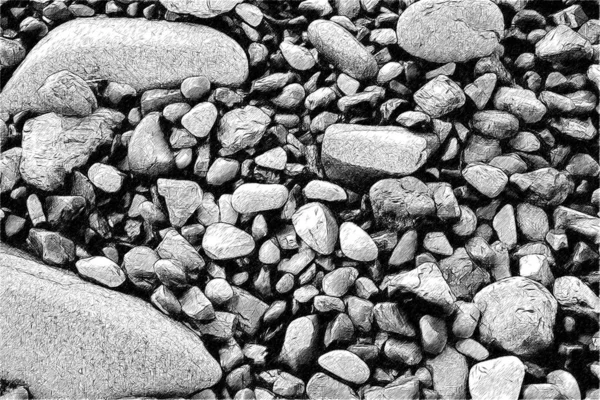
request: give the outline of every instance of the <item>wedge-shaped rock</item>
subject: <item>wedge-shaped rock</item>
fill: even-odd
[[[139,19],[85,18],[68,21],[54,29],[34,47],[6,85],[0,97],[0,111],[14,113],[27,109],[42,113],[50,111],[37,91],[49,76],[66,69],[85,80],[105,80],[129,85],[139,92],[155,88],[178,87],[186,77],[204,75],[214,84],[220,86],[238,86],[244,82],[248,74],[248,60],[242,48],[231,38],[211,28],[195,24]]]
[[[37,398],[101,398],[146,397],[183,397],[215,384],[221,379],[220,366],[205,349],[201,340],[188,329],[164,315],[142,300],[83,281],[72,274],[43,265],[24,253],[0,243],[0,300],[4,306],[0,308],[0,379],[25,381],[31,395]]]
[[[20,167],[21,176],[29,184],[41,190],[48,191],[54,191],[63,186],[66,176],[74,169],[85,165],[92,154],[102,145],[108,145],[112,142],[113,129],[119,126],[125,117],[120,113],[109,109],[101,108],[86,118],[65,117],[52,113],[42,115],[27,121],[23,127],[22,156]]]
[[[464,62],[472,59],[490,55],[496,47],[503,34],[504,28],[503,16],[499,8],[489,0],[477,0],[466,3],[459,0],[422,0],[411,5],[403,12],[398,20],[397,31],[398,44],[406,51],[412,55],[435,63]]]
[[[365,186],[371,184],[378,179],[386,177],[398,177],[412,174],[423,166],[429,157],[439,146],[438,137],[432,134],[416,134],[405,128],[394,126],[367,126],[344,124],[334,124],[327,128],[322,145],[322,160],[327,177],[332,180],[355,186]]]

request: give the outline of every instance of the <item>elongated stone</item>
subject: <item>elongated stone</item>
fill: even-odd
[[[0,309],[0,379],[25,381],[32,396],[39,398],[67,398],[180,397],[189,395],[217,383],[221,377],[221,370],[215,359],[206,351],[201,340],[187,328],[162,314],[145,301],[83,281],[72,274],[43,265],[25,253],[0,243],[0,300],[3,305]]]
[[[338,68],[343,72],[359,80],[368,80],[374,78],[378,71],[377,63],[374,57],[359,41],[340,25],[330,21],[322,20],[316,20],[309,25],[308,30],[308,38],[318,52],[324,56],[327,60]]]
[[[438,137],[432,134],[416,134],[405,128],[393,126],[367,126],[344,124],[335,124],[328,127],[325,133],[322,146],[322,160],[327,177],[332,180],[355,186],[369,185],[378,179],[386,177],[399,177],[412,174],[422,167],[430,156],[439,146]]]
[[[251,253],[256,247],[251,235],[232,225],[224,223],[216,223],[211,225],[207,228],[203,238],[202,245],[204,252],[211,258],[217,260],[223,260],[243,257]]]
[[[243,214],[266,211],[278,209],[283,207],[288,197],[288,191],[285,186],[277,184],[246,183],[238,187],[234,192],[232,198],[232,207],[238,212]]]
[[[39,113],[50,111],[37,90],[51,74],[64,70],[70,71],[84,80],[105,80],[129,85],[139,92],[156,88],[178,87],[186,77],[204,75],[214,84],[220,86],[238,86],[246,80],[248,73],[248,60],[242,48],[231,38],[209,27],[193,24],[137,19],[78,18],[60,25],[54,29],[34,47],[6,85],[0,97],[0,111],[13,114],[26,109]]]

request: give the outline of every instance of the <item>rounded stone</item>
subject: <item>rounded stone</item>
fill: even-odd
[[[467,2],[460,0],[424,0],[411,4],[398,18],[397,33],[398,45],[412,55],[435,63],[464,62],[476,58],[488,56],[493,52],[504,32],[504,25],[503,16],[499,8],[492,2],[488,0],[475,0]]]
[[[224,223],[216,223],[211,225],[207,228],[203,238],[202,245],[204,252],[211,258],[215,260],[224,260],[237,258],[246,256],[254,250],[255,244],[252,236],[232,225]]]
[[[238,212],[244,214],[273,210],[283,207],[287,200],[288,196],[288,191],[285,186],[277,184],[246,183],[238,187],[234,192],[232,196],[232,207]]]
[[[340,378],[345,381],[360,385],[364,383],[369,379],[370,371],[366,363],[355,354],[346,350],[334,350],[320,356],[317,363],[324,369],[330,373]]]
[[[481,311],[481,318],[479,328],[480,340],[485,345],[492,345],[519,356],[529,356],[534,355],[550,347],[554,341],[554,327],[558,306],[557,301],[547,289],[535,281],[522,277],[509,277],[487,286],[474,296],[474,302]]]
[[[362,229],[357,225],[352,222],[345,222],[340,227],[340,247],[345,256],[353,260],[363,262],[368,262],[377,259],[378,253],[378,249],[372,238]]]

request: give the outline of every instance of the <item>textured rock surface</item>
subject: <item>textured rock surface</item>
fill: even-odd
[[[327,178],[355,186],[369,183],[382,177],[410,175],[422,167],[429,157],[439,146],[439,139],[434,134],[416,134],[405,128],[388,126],[368,126],[341,124],[335,124],[327,128],[322,147],[322,160]]]
[[[525,376],[525,366],[516,356],[505,356],[475,364],[471,369],[469,375],[469,389],[472,399],[476,400],[499,399],[518,399],[521,390],[521,386]]]
[[[18,112],[26,108],[41,113],[49,111],[36,91],[50,75],[63,70],[68,70],[85,80],[102,79],[127,84],[139,91],[155,88],[165,88],[177,86],[187,77],[201,75],[208,77],[212,83],[231,86],[240,85],[248,76],[248,64],[246,56],[240,46],[227,36],[211,28],[197,25],[138,19],[117,19],[94,18],[90,19],[76,19],[60,25],[39,42],[15,72],[0,95],[0,111]]]
[[[1,309],[0,326],[2,333],[0,340],[0,379],[15,379],[27,382],[30,393],[37,398],[160,397],[175,397],[188,395],[214,384],[222,377],[219,365],[206,350],[198,337],[185,327],[164,316],[141,300],[85,282],[71,274],[42,265],[26,254],[0,243],[0,269],[3,278],[0,284],[0,299],[4,305]]]
[[[459,0],[422,0],[411,5],[400,16],[397,27],[398,45],[414,56],[436,63],[457,62],[464,62],[475,58],[487,56],[492,53],[498,44],[499,39],[503,36],[504,26],[503,16],[498,7],[489,0],[477,0],[466,3]]]

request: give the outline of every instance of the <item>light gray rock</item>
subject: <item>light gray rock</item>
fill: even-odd
[[[310,24],[307,31],[308,35],[308,39],[321,55],[331,63],[343,72],[358,80],[369,80],[375,77],[378,71],[378,65],[373,55],[349,32],[340,25],[333,22],[319,19]]]
[[[433,382],[433,388],[442,398],[447,399],[458,400],[467,398],[467,384],[469,371],[466,358],[455,350],[451,345],[447,345],[439,355],[432,359],[426,360],[426,365],[432,374]]]
[[[80,275],[104,286],[111,288],[116,288],[125,282],[126,276],[121,267],[106,257],[98,256],[78,260],[75,264],[77,271]]]
[[[267,127],[271,122],[271,118],[260,109],[254,106],[247,106],[243,108],[238,108],[228,112],[220,119],[217,132],[218,139],[224,151],[228,154],[233,154],[243,149],[252,147],[258,143],[262,138],[266,131]]]
[[[315,202],[306,204],[297,210],[292,217],[292,222],[295,230],[299,237],[311,248],[320,254],[329,255],[334,251],[338,238],[339,229],[335,218],[332,212],[325,205]]]
[[[319,372],[311,377],[306,387],[306,392],[309,398],[309,399],[320,400],[338,400],[342,399],[349,400],[357,400],[360,398],[351,387],[338,381],[323,373]]]
[[[182,117],[181,122],[182,126],[188,130],[192,135],[198,138],[206,138],[216,122],[218,114],[217,109],[213,103],[208,102],[204,102],[196,105]]]
[[[494,106],[497,110],[510,112],[526,123],[534,123],[538,122],[543,118],[547,111],[546,106],[536,98],[535,92],[529,90],[516,88],[504,87],[500,87],[497,91],[494,97],[493,102]]]
[[[92,91],[86,82],[80,77],[66,70],[63,70],[49,76],[38,90],[38,94],[46,109],[51,112],[66,116],[70,116],[85,117],[92,113],[98,106],[97,101]]]
[[[160,259],[158,254],[151,248],[144,246],[137,246],[126,253],[123,258],[122,268],[124,269],[130,281],[139,289],[146,292],[150,292],[154,289],[158,282],[156,274],[154,270],[154,264]]]
[[[22,179],[20,170],[20,166],[23,152],[21,147],[15,147],[5,151],[0,154],[0,192],[2,194],[11,192]]]
[[[585,316],[598,320],[600,317],[600,298],[582,281],[578,278],[573,276],[564,276],[557,279],[554,283],[553,290],[553,294],[562,310],[578,315]]]
[[[130,169],[134,174],[149,177],[156,177],[167,174],[174,169],[175,165],[174,157],[161,128],[159,112],[152,112],[144,117],[136,127],[129,141],[128,146],[127,158]]]
[[[370,378],[370,370],[366,363],[360,358],[352,352],[345,350],[334,350],[321,355],[318,359],[318,363],[322,368],[344,381],[359,385],[364,383]]]
[[[31,395],[37,398],[162,397],[184,397],[215,384],[221,379],[221,368],[204,347],[201,340],[187,328],[162,314],[142,300],[83,281],[71,274],[42,265],[24,253],[0,243],[0,268],[3,279],[0,283],[0,299],[5,306],[0,311],[0,326],[3,333],[0,348],[0,379],[26,381]]]
[[[309,365],[313,362],[317,355],[317,349],[319,337],[319,323],[316,315],[310,315],[294,319],[287,327],[284,340],[278,360],[296,372]]]
[[[208,19],[230,11],[244,0],[220,0],[217,2],[210,0],[197,0],[193,1],[185,0],[160,0],[160,3],[169,11],[180,14],[190,14],[199,18]]]
[[[217,260],[224,260],[245,257],[254,251],[255,243],[251,235],[232,225],[227,223],[216,223],[207,227],[206,231],[203,237],[202,244],[203,251],[212,259]]]
[[[376,245],[372,238],[363,230],[357,225],[352,222],[344,222],[340,227],[339,231],[340,237],[340,248],[345,256],[353,260],[363,262],[368,262],[377,259],[378,255],[378,250]]]
[[[177,228],[182,227],[200,206],[202,202],[203,193],[200,187],[196,182],[184,180],[164,179],[160,178],[157,182],[158,193],[164,197],[168,212],[171,225]]]
[[[548,383],[556,385],[561,394],[568,398],[570,400],[581,400],[581,393],[578,382],[574,376],[570,373],[566,371],[562,370],[556,370],[549,373],[546,378]]]
[[[15,40],[8,39],[4,37],[0,39],[0,67],[5,68],[10,68],[18,66],[26,56],[26,50],[21,43]]]
[[[508,400],[518,400],[525,374],[525,366],[520,359],[514,356],[505,356],[475,364],[471,369],[469,373],[469,391],[473,400],[485,400],[489,399]]]
[[[57,266],[65,267],[75,260],[75,245],[73,241],[56,232],[48,231],[35,228],[30,230],[27,240],[27,244],[30,250],[39,257],[46,263]]]
[[[178,260],[192,279],[197,278],[197,274],[204,269],[205,265],[204,259],[200,255],[193,246],[174,229],[170,228],[164,235],[162,240],[156,248],[156,251],[161,258],[168,258]]]
[[[232,196],[232,207],[238,212],[242,214],[247,214],[266,211],[275,210],[284,206],[288,198],[288,190],[284,185],[274,184],[245,183],[236,188]]]
[[[540,41],[536,43],[535,50],[536,56],[545,61],[556,63],[574,62],[589,59],[593,56],[594,52],[591,43],[584,37],[574,31],[567,25],[561,24],[548,32]]]
[[[516,187],[523,195],[522,199],[528,202],[541,207],[548,207],[557,206],[564,202],[574,191],[574,184],[573,180],[569,174],[552,168],[542,168],[526,173],[517,173],[510,176],[510,183]]]
[[[86,164],[89,158],[100,146],[108,145],[112,142],[113,130],[118,127],[125,118],[123,114],[109,109],[100,108],[92,114],[85,118],[63,117],[53,113],[45,114],[29,120],[25,124],[23,128],[22,155],[20,170],[22,177],[28,184],[45,191],[53,191],[62,187],[67,176],[73,169],[78,168]]]
[[[389,177],[399,177],[412,174],[421,168],[432,153],[436,151],[439,146],[439,139],[434,134],[416,134],[405,128],[392,126],[367,126],[344,124],[333,124],[327,128],[323,141],[321,156],[326,175],[329,179],[356,187],[369,185],[378,179]]]
[[[41,113],[48,112],[37,90],[49,76],[66,69],[86,81],[94,79],[105,80],[129,85],[139,92],[154,88],[177,87],[186,77],[204,75],[214,84],[221,86],[239,86],[246,80],[248,73],[248,60],[240,45],[227,36],[211,28],[200,25],[143,19],[97,18],[78,18],[62,24],[53,30],[33,48],[19,69],[6,84],[0,97],[0,111],[7,111],[13,114],[26,109]],[[123,52],[122,48],[132,48],[138,50]]]
[[[456,110],[463,106],[466,100],[466,96],[460,87],[453,81],[445,75],[439,75],[422,86],[413,96],[414,100],[419,107],[432,118],[439,118]]]
[[[500,168],[481,163],[473,163],[467,165],[462,171],[462,175],[465,180],[482,194],[490,198],[495,198],[501,194],[508,182],[509,178]]]
[[[540,284],[529,279],[521,277],[510,277],[496,282],[482,289],[474,298],[474,302],[481,311],[481,318],[479,326],[480,341],[485,345],[491,345],[520,356],[527,356],[534,355],[550,347],[554,341],[554,326],[558,305],[556,300],[547,289]]]
[[[504,23],[502,14],[499,8],[489,0],[476,0],[467,4],[457,0],[448,1],[438,0],[422,0],[411,5],[401,14],[398,20],[397,30],[398,44],[406,51],[412,55],[434,63],[464,62],[472,59],[490,55],[497,46],[504,33]]]
[[[88,177],[91,183],[97,188],[106,193],[113,194],[119,192],[123,186],[126,176],[116,168],[110,165],[101,163],[93,163],[88,170]]]

